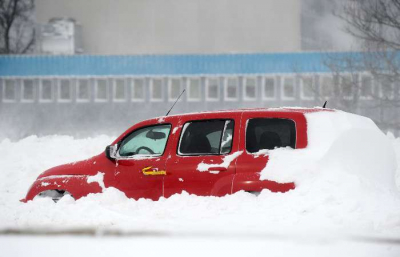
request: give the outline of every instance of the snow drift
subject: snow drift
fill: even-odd
[[[38,138],[34,136],[15,142],[4,140],[0,143],[0,228],[35,228],[62,229],[75,228],[116,229],[120,231],[222,231],[227,232],[235,230],[245,233],[257,231],[268,231],[272,233],[287,231],[291,233],[322,233],[391,234],[400,235],[400,202],[399,191],[394,185],[395,171],[398,180],[399,172],[395,165],[400,159],[400,139],[396,139],[391,135],[385,136],[369,119],[341,112],[331,113],[307,113],[309,124],[309,146],[304,150],[278,149],[269,152],[271,161],[262,172],[262,178],[283,181],[296,181],[297,188],[287,193],[274,193],[264,190],[258,197],[244,192],[220,198],[216,197],[198,197],[185,193],[155,202],[143,199],[137,201],[126,198],[123,193],[113,188],[105,188],[102,194],[92,194],[76,201],[67,195],[56,204],[49,199],[38,199],[25,204],[18,201],[24,196],[33,180],[44,170],[56,165],[89,157],[102,151],[114,138],[105,136],[85,139],[75,139],[63,136],[57,136]],[[100,176],[92,181],[99,182]]]
[[[307,148],[294,150],[289,148],[282,148],[266,152],[270,155],[270,160],[261,174],[261,178],[273,180],[280,182],[296,182],[297,187],[303,185],[302,184],[321,176],[329,176],[336,177],[338,182],[355,177],[363,181],[364,185],[373,185],[382,189],[391,191],[395,190],[395,175],[397,163],[393,146],[389,140],[369,118],[338,111],[333,112],[316,112],[306,114],[308,130],[308,144]]]

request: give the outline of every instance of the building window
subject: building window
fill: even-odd
[[[284,77],[283,80],[283,99],[287,100],[291,100],[295,99],[295,81],[293,77]]]
[[[175,101],[179,96],[181,92],[181,79],[177,78],[170,78],[169,83],[168,89],[169,93],[169,101]]]
[[[207,101],[218,101],[219,99],[219,79],[217,78],[207,78],[206,94],[207,98],[206,96]]]
[[[306,100],[310,100],[314,99],[315,95],[315,91],[314,80],[313,76],[303,76],[305,77],[301,77],[300,82],[301,80],[301,98]]]
[[[40,88],[40,101],[43,102],[51,102],[53,99],[53,80],[51,79],[41,79]]]
[[[90,83],[89,79],[78,79],[77,84],[77,101],[80,102],[88,102],[90,99]]]
[[[71,101],[72,97],[72,93],[71,80],[69,79],[60,79],[59,82],[59,101],[62,102],[67,102]]]
[[[353,82],[352,75],[350,74],[346,75],[344,75],[340,76],[340,91],[342,96],[346,98],[351,98],[352,94]]]
[[[371,99],[373,95],[373,81],[372,76],[366,75],[362,75],[361,78],[361,85],[360,94],[361,98],[366,99]]]
[[[323,76],[322,78],[321,76],[320,94],[323,98],[328,98],[333,97],[334,93],[334,80],[332,76]]]
[[[151,85],[150,89],[151,101],[162,101],[163,99],[163,80],[160,78],[154,78],[152,79],[151,80]]]
[[[200,101],[201,97],[201,86],[200,79],[198,78],[189,78],[188,81],[188,101]]]
[[[23,80],[22,89],[22,101],[25,102],[33,102],[35,97],[35,93],[34,80],[32,79],[25,79]]]
[[[274,99],[276,96],[276,81],[274,77],[264,77],[263,82],[263,98],[266,99]]]
[[[3,102],[14,102],[16,99],[16,84],[17,86],[16,80],[10,79],[6,79],[4,80],[3,81]]]
[[[394,84],[391,78],[383,76],[382,78],[379,78],[381,94],[382,97],[389,99],[393,99],[394,97]]]
[[[113,96],[113,100],[117,102],[122,102],[126,100],[125,95],[126,97],[126,79],[122,78],[116,78],[115,80],[114,78]]]
[[[256,100],[256,92],[257,94],[256,85],[256,78],[245,78],[244,81],[244,100],[252,101]]]
[[[144,78],[134,78],[132,81],[132,101],[144,101],[145,95],[145,82]]]
[[[106,79],[96,79],[95,90],[95,101],[98,102],[106,102],[108,99],[108,80]]]
[[[225,101],[237,101],[238,99],[238,79],[234,77],[229,77],[225,79],[225,91],[224,89],[225,95]]]

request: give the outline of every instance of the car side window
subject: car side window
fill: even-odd
[[[249,120],[247,125],[246,134],[246,150],[251,153],[257,152],[261,150],[268,149],[270,150],[281,147],[288,147],[295,148],[296,142],[296,126],[294,121],[289,119],[271,118],[255,118]]]
[[[123,157],[135,155],[162,155],[165,149],[171,127],[171,125],[167,124],[165,125],[160,125],[147,127],[136,130],[123,140],[120,145],[119,152],[118,150],[119,155]]]
[[[230,152],[232,147],[234,120],[204,120],[202,121],[194,121],[185,123],[182,131],[178,150],[178,154],[183,155],[211,155],[226,154]]]

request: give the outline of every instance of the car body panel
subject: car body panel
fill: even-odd
[[[179,119],[178,126],[172,147],[175,151],[170,153],[170,157],[167,162],[167,175],[164,181],[164,196],[168,197],[176,193],[180,193],[183,191],[193,194],[204,196],[210,195],[221,196],[231,193],[232,182],[235,171],[235,159],[226,167],[223,166],[224,158],[228,155],[239,151],[238,147],[239,143],[239,137],[234,135],[240,135],[240,123],[241,113],[231,112],[233,113],[224,113],[202,114],[195,116],[184,116]],[[219,155],[180,155],[177,151],[184,124],[191,121],[198,121],[200,120],[230,120],[234,121],[234,127],[232,147],[230,153]],[[204,171],[200,171],[198,167],[200,163],[213,165]]]
[[[232,193],[242,190],[252,192],[259,192],[263,189],[267,189],[273,192],[285,192],[295,188],[294,183],[279,183],[272,181],[264,180],[260,180],[260,173],[268,164],[269,158],[268,153],[258,154],[250,153],[245,150],[238,158],[236,162],[236,175],[233,184]],[[257,118],[270,118],[289,119],[294,121],[296,125],[296,149],[306,148],[307,144],[307,124],[304,114],[297,112],[278,111],[274,112],[243,112],[242,119],[243,128],[241,132],[239,149],[246,149],[246,134],[247,124],[250,119]]]
[[[332,110],[318,108],[306,109],[293,108],[265,109],[247,109],[228,111],[218,111],[176,115],[151,119],[137,123],[119,136],[112,144],[117,144],[137,129],[158,124],[171,124],[171,129],[163,155],[141,158],[136,156],[113,160],[107,159],[105,152],[83,161],[63,165],[52,168],[42,173],[32,185],[23,201],[31,200],[42,191],[51,190],[66,190],[76,199],[92,193],[102,192],[102,187],[97,183],[88,183],[86,179],[99,173],[104,173],[104,187],[116,187],[132,199],[147,198],[154,200],[185,191],[189,193],[204,196],[221,196],[243,190],[253,192],[259,192],[265,188],[273,192],[285,192],[296,187],[294,183],[279,183],[272,181],[260,180],[260,173],[268,163],[269,158],[268,154],[258,155],[248,153],[245,148],[245,137],[247,123],[250,118],[258,117],[292,119],[296,125],[296,149],[307,148],[307,122],[304,114],[306,113]],[[191,156],[183,156],[176,153],[184,124],[190,120],[230,119],[235,121],[232,148],[230,154]],[[200,163],[206,164],[211,170],[200,171],[198,168]],[[225,158],[235,157],[226,165],[224,164]]]

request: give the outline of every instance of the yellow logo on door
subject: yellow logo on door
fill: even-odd
[[[152,166],[147,166],[149,167],[146,167],[142,169],[142,173],[145,175],[166,175],[166,171],[160,171],[156,168],[157,169],[153,169]]]

